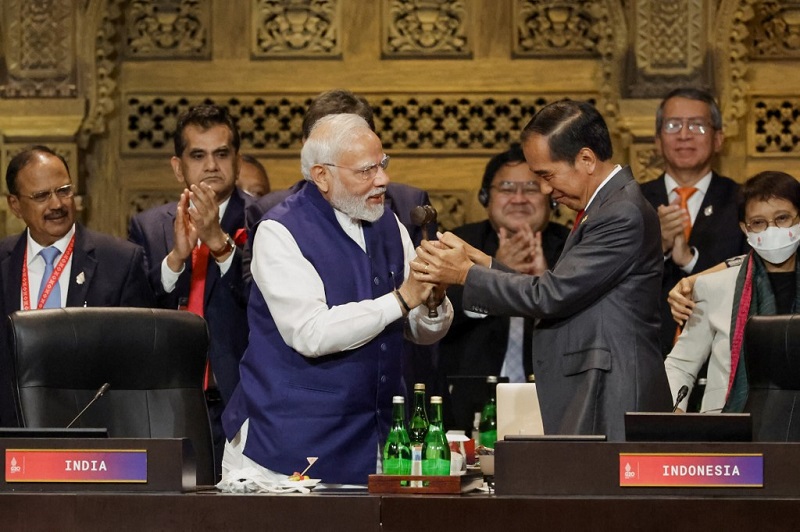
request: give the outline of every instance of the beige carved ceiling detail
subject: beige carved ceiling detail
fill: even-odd
[[[518,141],[522,128],[538,109],[551,102],[567,97],[597,102],[596,98],[581,94],[550,94],[546,96],[481,94],[395,95],[364,93],[373,108],[376,128],[385,148],[403,152],[426,152],[481,155],[506,148],[512,142]],[[314,95],[256,95],[252,94],[199,96],[191,99],[178,95],[128,94],[123,97],[123,119],[127,126],[122,135],[121,152],[129,154],[163,153],[170,149],[178,114],[199,103],[214,103],[227,106],[240,131],[242,150],[249,152],[284,152],[288,149],[300,150],[302,118]]]
[[[599,2],[585,1],[569,1],[515,0],[512,26],[515,30],[513,54],[518,57],[555,56],[589,56],[597,53],[598,44],[602,36],[596,23]]]
[[[471,58],[471,46],[468,5],[465,0],[383,0],[383,56],[388,58],[430,56]]]
[[[734,0],[720,4],[716,19],[719,23],[714,26],[714,47],[719,51],[718,61],[715,65],[715,75],[716,85],[719,89],[718,99],[720,103],[723,116],[723,128],[727,137],[736,137],[739,132],[739,123],[748,111],[746,78],[748,71],[749,53],[747,45],[749,34],[748,24],[754,17],[754,5],[758,4],[760,0]]]
[[[87,18],[97,20],[96,26],[90,26],[97,29],[94,38],[90,40],[91,50],[85,52],[84,57],[94,57],[94,65],[85,74],[85,88],[87,95],[88,109],[77,138],[79,146],[83,148],[87,146],[92,135],[104,133],[107,128],[106,120],[115,107],[115,99],[118,51],[118,36],[119,22],[122,17],[122,9],[128,0],[93,0],[90,5],[91,14],[87,12]]]
[[[637,67],[646,75],[689,76],[702,66],[705,53],[706,35],[705,31],[706,23],[703,0],[682,0],[665,2],[661,0],[637,0],[635,4],[637,25],[636,31],[635,52]]]
[[[751,33],[749,47],[752,59],[800,58],[800,1],[794,0],[784,0],[782,1],[764,1],[756,6],[754,18],[749,26]]]
[[[210,48],[211,2],[198,0],[131,0],[125,11],[125,56],[130,59],[147,59],[206,58],[210,57]]]
[[[7,71],[5,79],[0,79],[0,95],[7,98],[23,98],[42,97],[46,98],[71,97],[76,96],[75,47],[74,35],[75,19],[71,0],[4,0],[0,20],[0,34],[4,34],[5,60]]]
[[[751,156],[786,156],[796,158],[800,152],[800,98],[789,96],[784,97],[752,97],[750,111],[752,119],[748,126],[749,132],[748,136],[749,152]]]
[[[341,55],[340,40],[340,0],[252,0],[252,30],[251,57],[265,59],[295,57],[324,58],[336,58]]]

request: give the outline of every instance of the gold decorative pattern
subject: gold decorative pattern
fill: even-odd
[[[78,144],[82,148],[86,148],[92,135],[106,132],[106,118],[115,108],[114,94],[116,90],[117,48],[117,30],[119,21],[122,16],[122,6],[128,0],[109,0],[104,9],[97,14],[98,22],[92,50],[94,61],[93,69],[87,72],[87,81],[86,85],[88,108],[86,115],[77,135]]]
[[[630,147],[629,152],[630,165],[634,175],[638,182],[643,183],[654,179],[660,176],[663,171],[664,166],[663,159],[658,152],[654,145],[654,140],[651,138],[647,139],[640,139]]]
[[[193,59],[210,57],[210,39],[211,3],[198,0],[131,0],[125,12],[125,56],[130,59],[186,58]]]
[[[167,204],[176,200],[176,193],[172,190],[163,190],[159,191],[138,191],[130,198],[129,205],[128,219],[132,218],[133,216],[151,208]]]
[[[764,1],[757,5],[754,18],[749,26],[751,33],[751,38],[749,44],[752,59],[800,58],[800,2],[789,0],[779,1]]]
[[[467,223],[466,212],[466,192],[459,190],[451,190],[447,191],[429,191],[429,197],[432,205],[437,211],[437,220],[440,231],[449,231]]]
[[[635,52],[637,66],[646,76],[689,76],[702,66],[705,53],[705,29],[706,19],[702,0],[685,0],[666,2],[659,0],[637,0],[635,4],[637,17]]]
[[[384,57],[393,58],[430,56],[471,58],[467,3],[463,0],[383,0],[384,23],[383,50]]]
[[[759,97],[753,98],[750,112],[752,116],[751,127],[750,155],[755,156],[784,156],[797,157],[800,152],[800,98],[788,96],[786,97]]]
[[[5,59],[7,70],[7,79],[0,79],[0,95],[7,98],[56,97],[72,97],[76,96],[75,63],[75,19],[71,0],[6,0],[3,4],[0,34],[4,33]]]
[[[469,94],[465,95],[449,94],[421,96],[363,94],[373,105],[377,130],[386,149],[461,153],[465,151],[485,150],[484,153],[505,148],[512,142],[518,141],[522,128],[539,108],[566,95],[550,95],[546,97]],[[199,103],[214,103],[227,106],[240,131],[243,151],[275,151],[300,148],[302,116],[315,95],[299,96],[218,95],[194,99],[165,95],[129,94],[124,98],[127,127],[122,138],[124,153],[162,153],[170,148],[177,117],[182,112]],[[586,95],[572,95],[576,99],[587,99]]]
[[[340,21],[338,0],[253,0],[252,32],[251,54],[253,58],[285,58],[290,57],[335,58],[340,57]]]
[[[602,29],[595,24],[598,13],[597,2],[585,1],[563,1],[515,0],[512,26],[515,30],[514,47],[514,55],[518,57],[557,56],[589,56],[597,54],[598,43],[602,37]]]

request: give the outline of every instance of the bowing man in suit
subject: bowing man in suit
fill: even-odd
[[[551,210],[550,197],[542,193],[538,182],[531,173],[520,144],[513,144],[508,150],[494,156],[486,166],[478,199],[485,208],[489,219],[464,225],[453,230],[455,235],[517,272],[538,275],[556,263],[569,233],[568,229],[562,225],[550,222]],[[476,314],[462,309],[463,287],[455,286],[448,291],[456,312],[450,330],[440,343],[441,363],[447,375],[499,375],[508,377],[510,382],[526,382],[526,376],[533,372],[531,355],[533,320],[528,318]],[[454,420],[459,428],[470,429],[473,419],[472,413],[466,412]]]
[[[204,317],[208,323],[210,339],[209,358],[210,365],[205,384],[218,464],[224,444],[220,420],[221,412],[239,381],[238,363],[247,345],[246,295],[243,282],[241,245],[244,234],[244,213],[247,196],[235,187],[238,166],[240,138],[232,118],[224,108],[212,104],[193,107],[179,118],[174,139],[175,154],[170,161],[177,180],[185,186],[178,201],[148,210],[135,216],[130,222],[129,239],[144,248],[150,282],[156,294],[158,306],[164,308],[185,308]]]
[[[46,146],[34,146],[19,153],[10,161],[6,175],[8,194],[7,199],[10,210],[28,226],[21,235],[8,237],[0,241],[0,286],[4,315],[8,315],[17,310],[88,306],[150,306],[154,298],[145,277],[143,249],[128,242],[90,230],[75,222],[74,190],[66,161]],[[7,354],[4,364],[2,425],[17,425],[12,399],[6,395],[12,375],[10,361]]]
[[[688,275],[703,271],[731,257],[742,254],[747,248],[746,240],[738,225],[737,198],[739,185],[729,178],[721,176],[711,169],[712,161],[722,148],[724,137],[720,110],[712,95],[704,90],[692,88],[679,88],[672,91],[662,100],[656,115],[656,148],[664,158],[665,171],[660,177],[642,185],[642,192],[658,212],[661,228],[661,242],[664,264],[664,272],[660,298],[661,320],[661,350],[664,357],[671,351],[676,332],[667,301],[669,290]]]
[[[464,285],[463,304],[466,310],[504,316],[527,316],[539,319],[534,334],[533,370],[536,375],[545,434],[605,434],[611,441],[624,439],[624,412],[670,410],[670,394],[658,344],[659,322],[658,300],[663,262],[659,244],[658,216],[644,198],[629,169],[611,163],[612,148],[607,126],[597,110],[588,103],[565,100],[545,106],[531,120],[522,133],[523,148],[528,166],[539,179],[541,190],[558,202],[580,212],[555,268],[538,276],[518,273],[448,232],[437,242],[423,242],[418,251],[418,261],[412,262],[415,277],[420,281]]]

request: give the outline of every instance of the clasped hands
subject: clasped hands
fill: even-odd
[[[660,205],[657,210],[661,227],[662,239],[662,250],[664,254],[670,253],[673,262],[679,266],[685,266],[692,260],[693,254],[685,236],[685,228],[691,224],[690,215],[686,210],[682,209],[677,200],[669,205]]]
[[[170,269],[176,272],[180,271],[184,263],[191,255],[199,240],[207,245],[210,250],[217,250],[225,247],[227,236],[220,226],[218,206],[215,193],[207,184],[192,184],[189,189],[184,189],[178,202],[174,226],[174,240],[173,247],[167,257],[167,264]],[[226,259],[228,255],[216,259],[221,260]]]
[[[450,232],[442,234],[437,234],[439,241],[423,241],[417,249],[417,258],[410,263],[413,278],[420,282],[447,286],[452,285],[461,285],[465,283],[468,271],[474,264],[491,267],[491,257],[470,245]]]

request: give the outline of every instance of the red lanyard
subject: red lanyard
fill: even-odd
[[[63,255],[56,265],[53,272],[47,282],[37,305],[37,309],[42,309],[53,288],[58,281],[72,254],[74,246],[74,233]],[[26,245],[23,259],[22,286],[23,310],[30,310],[30,297],[27,260],[27,245]],[[46,282],[43,278],[41,282]]]

